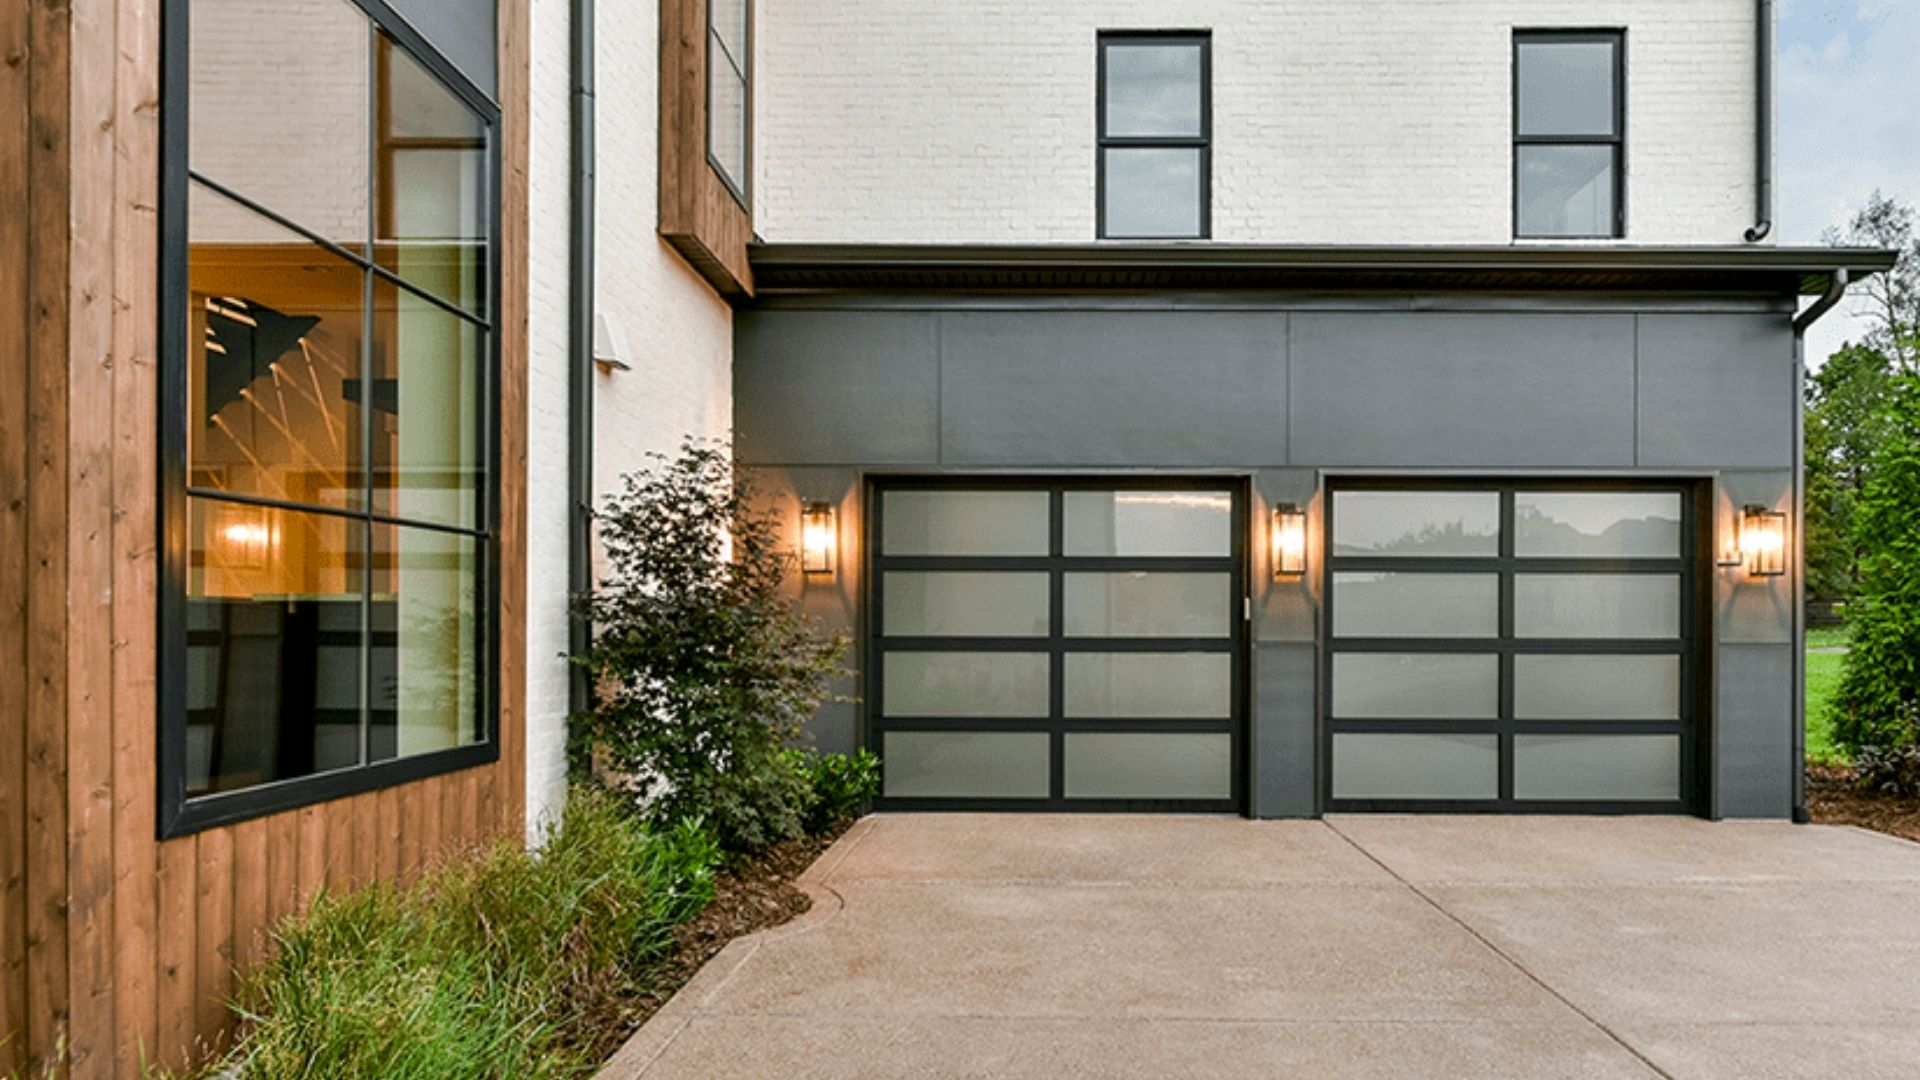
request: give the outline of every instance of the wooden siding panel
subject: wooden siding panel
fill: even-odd
[[[158,845],[157,922],[163,931],[157,936],[155,982],[158,1062],[176,1070],[189,1065],[199,1017],[195,1009],[197,944],[198,852],[195,837],[186,837]]]
[[[753,280],[746,250],[753,233],[752,218],[713,169],[707,155],[707,0],[660,0],[659,230],[663,238],[724,297],[752,298]]]
[[[194,973],[196,1034],[209,1051],[217,1053],[221,1045],[218,1036],[228,1025],[227,1004],[231,992],[234,951],[233,896],[233,833],[231,828],[216,828],[197,834],[197,894],[195,969]]]
[[[69,24],[65,6],[35,3],[31,15],[29,214],[27,271],[30,277],[27,533],[28,554],[26,676],[28,697],[26,721],[26,911],[27,1044],[30,1059],[46,1059],[65,1038],[69,1004],[65,892],[67,883],[66,714],[68,339],[67,317],[69,186]]]
[[[238,970],[249,970],[266,955],[271,879],[268,847],[269,831],[268,819],[255,819],[237,825],[232,829],[233,848],[229,874],[232,890],[233,957]]]
[[[28,439],[30,282],[29,123],[30,72],[38,61],[31,51],[29,5],[14,3],[0,7],[0,55],[26,58],[26,62],[0,64],[0,670],[17,673],[26,671],[28,631]],[[28,910],[26,720],[28,706],[27,681],[15,677],[0,679],[0,1076],[25,1068],[28,1012],[26,926]]]
[[[157,569],[155,472],[150,459],[157,439],[157,384],[158,220],[154,186],[159,167],[157,70],[159,59],[159,0],[122,0],[118,8],[115,131],[119,142],[114,174],[115,261],[114,269],[113,416],[114,453],[112,746],[116,1076],[134,1076],[159,1047],[157,974],[159,963],[157,812],[156,614]]]
[[[72,1080],[111,1080],[115,1073],[113,837],[113,682],[114,486],[114,334],[117,5],[95,3],[70,6],[69,276],[67,286],[68,459],[66,701],[68,856],[67,910],[69,1011],[67,1052]]]

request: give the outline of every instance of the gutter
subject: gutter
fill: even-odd
[[[1794,413],[1794,469],[1793,492],[1797,552],[1794,601],[1791,605],[1793,640],[1799,647],[1793,650],[1793,721],[1792,729],[1793,795],[1792,820],[1802,825],[1810,821],[1805,792],[1806,672],[1805,638],[1806,628],[1805,577],[1806,572],[1805,499],[1805,404],[1797,398],[1806,381],[1805,331],[1844,298],[1851,276],[1845,267],[1833,272],[1824,293],[1792,322],[1796,397]]]
[[[595,0],[570,0],[570,96],[569,333],[569,536],[568,549],[569,655],[580,656],[592,645],[592,625],[582,604],[592,589],[592,545],[594,433],[595,193]],[[572,713],[585,712],[591,705],[591,679],[585,668],[573,667],[569,679],[569,708]]]
[[[1759,243],[1772,232],[1774,208],[1772,157],[1772,89],[1774,38],[1774,17],[1772,0],[1756,0],[1756,190],[1758,202],[1758,221],[1744,232],[1744,239],[1749,243]]]

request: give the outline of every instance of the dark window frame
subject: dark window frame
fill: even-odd
[[[1317,699],[1317,804],[1322,812],[1597,814],[1705,814],[1711,805],[1713,726],[1712,485],[1695,477],[1591,478],[1546,476],[1504,478],[1359,476],[1329,477],[1323,492],[1321,590],[1319,680]],[[1676,640],[1517,638],[1513,633],[1515,574],[1527,572],[1672,573],[1681,577],[1681,629]],[[1335,719],[1332,714],[1333,658],[1338,652],[1496,653],[1499,657],[1499,715],[1491,719]],[[1671,654],[1681,657],[1680,718],[1674,721],[1569,720],[1536,721],[1514,719],[1514,655],[1547,653],[1580,655]],[[1498,573],[1500,633],[1497,638],[1335,638],[1332,633],[1334,574],[1341,571]],[[1530,734],[1676,734],[1680,737],[1679,796],[1676,800],[1522,800],[1513,797],[1514,736]],[[1671,558],[1540,557],[1515,555],[1515,494],[1520,491],[1575,492],[1678,492],[1681,504],[1681,553]],[[1334,556],[1335,494],[1342,491],[1438,491],[1500,493],[1500,545],[1498,555],[1476,557]],[[1334,734],[1348,733],[1489,734],[1497,738],[1499,785],[1494,799],[1336,798],[1332,792]]]
[[[706,75],[701,91],[704,97],[707,121],[702,136],[705,156],[710,169],[743,210],[751,214],[754,131],[754,109],[753,45],[755,29],[755,8],[753,0],[744,0],[746,40],[740,45],[746,55],[737,62],[713,26],[713,3],[708,0],[704,27]],[[717,43],[725,54],[724,60],[740,78],[743,86],[743,142],[741,167],[746,176],[733,178],[714,153],[713,144],[714,127],[713,118],[712,74]]]
[[[379,141],[375,100],[368,101],[368,250],[358,253],[189,168],[190,0],[163,0],[160,137],[158,397],[158,548],[156,676],[159,838],[165,839],[499,761],[501,564],[500,417],[503,178],[501,108],[383,0],[349,0],[372,24],[368,39],[370,74],[377,62],[383,33],[480,118],[486,127],[485,179],[488,219],[483,315],[437,296],[380,264],[375,226]],[[187,457],[188,403],[189,190],[196,185],[235,202],[349,262],[362,272],[369,296],[376,280],[480,327],[485,336],[476,408],[485,479],[476,492],[476,527],[469,529],[377,513],[369,505],[347,510],[190,488]],[[477,565],[477,708],[470,718],[478,736],[472,744],[375,762],[366,760],[366,660],[371,632],[362,616],[362,761],[354,766],[194,797],[187,796],[187,584],[189,495],[362,522],[369,538],[378,524],[439,531],[474,540]],[[370,375],[370,346],[363,345],[362,378]],[[363,574],[362,604],[371,584]]]
[[[875,796],[875,809],[895,811],[1247,813],[1250,804],[1251,626],[1248,616],[1252,592],[1248,526],[1252,496],[1245,477],[1228,475],[934,475],[880,474],[866,477],[864,535],[867,554],[861,606],[859,744],[879,754],[886,731],[991,731],[1046,732],[1049,736],[1050,793],[1046,798]],[[888,570],[996,570],[1048,572],[1050,633],[1030,638],[889,637],[883,624],[884,574]],[[1064,574],[1070,571],[1226,572],[1233,575],[1235,604],[1227,637],[1069,637],[1064,630]],[[1231,655],[1230,715],[1222,720],[1064,716],[1064,658],[1069,652],[1188,651]],[[888,649],[1043,653],[1049,656],[1050,716],[1040,718],[886,717],[883,688],[885,653]],[[1065,795],[1065,735],[1070,732],[1165,732],[1228,733],[1230,740],[1230,789],[1226,799],[1071,797]],[[886,491],[1045,491],[1050,499],[1050,554],[1027,556],[949,556],[885,555],[880,546]],[[1230,553],[1224,556],[1071,556],[1064,550],[1064,495],[1070,491],[1198,491],[1230,494]]]
[[[1512,227],[1515,240],[1570,240],[1625,239],[1627,228],[1627,36],[1625,28],[1557,29],[1521,29],[1514,30],[1511,48],[1511,87],[1510,120],[1512,203]],[[1603,136],[1581,135],[1522,135],[1520,128],[1521,91],[1520,74],[1520,53],[1523,45],[1555,43],[1584,44],[1607,44],[1613,46],[1613,133]],[[1614,209],[1611,233],[1577,234],[1536,234],[1521,231],[1521,150],[1522,146],[1605,146],[1613,148]]]
[[[1182,241],[1211,239],[1212,145],[1213,141],[1211,30],[1104,30],[1096,34],[1096,175],[1095,236],[1100,240]],[[1109,46],[1116,45],[1130,46],[1157,45],[1190,47],[1196,44],[1200,47],[1200,135],[1191,137],[1145,136],[1110,136],[1107,131],[1107,71]],[[1198,149],[1200,160],[1199,230],[1194,236],[1140,236],[1110,233],[1107,226],[1107,151],[1113,148]]]

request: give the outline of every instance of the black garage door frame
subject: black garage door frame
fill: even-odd
[[[1711,794],[1713,592],[1712,481],[1699,478],[1608,478],[1540,476],[1471,477],[1325,476],[1323,492],[1318,719],[1318,804],[1323,812],[1610,814],[1705,814]],[[1340,651],[1368,651],[1495,653],[1499,656],[1499,715],[1494,721],[1333,719],[1333,658]],[[1518,572],[1679,573],[1683,610],[1678,642],[1514,638],[1514,575]],[[1335,638],[1331,629],[1336,571],[1490,572],[1499,574],[1500,638]],[[1514,714],[1514,655],[1519,654],[1679,654],[1681,667],[1679,721],[1563,720],[1518,720]],[[1681,548],[1677,559],[1515,557],[1515,493],[1520,492],[1677,492],[1681,499]],[[1514,797],[1514,737],[1529,734],[1644,734],[1678,733],[1681,744],[1678,800],[1519,799]],[[1335,492],[1358,491],[1498,492],[1501,498],[1499,555],[1480,558],[1334,556]],[[1496,799],[1442,799],[1334,798],[1333,793],[1333,735],[1344,733],[1493,734],[1498,736],[1499,786]]]
[[[1245,475],[1121,475],[871,475],[865,478],[863,544],[866,555],[861,611],[861,745],[882,756],[884,735],[891,731],[1044,732],[1049,736],[1050,794],[1047,798],[877,796],[873,806],[880,811],[1245,813],[1248,792],[1249,482]],[[884,576],[888,570],[1045,571],[1049,574],[1050,633],[1044,638],[900,637],[887,635],[882,624]],[[1235,586],[1228,636],[1221,638],[1069,637],[1064,633],[1064,574],[1070,571],[1230,572]],[[1070,719],[1064,715],[1064,656],[1073,652],[1119,653],[1168,651],[1231,653],[1230,717],[1223,720],[1107,717]],[[1065,737],[1073,732],[1223,732],[1230,734],[1230,795],[1226,799],[1067,797],[1065,793]],[[887,717],[884,691],[886,650],[1049,653],[1050,714],[1047,718]],[[884,493],[903,490],[988,491],[1046,491],[1050,495],[1048,556],[950,556],[886,555],[882,549]],[[1191,491],[1229,494],[1231,554],[1223,557],[1068,556],[1064,551],[1065,494],[1074,491]]]

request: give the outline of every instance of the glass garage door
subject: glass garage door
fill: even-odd
[[[903,480],[875,484],[869,507],[869,643],[866,687],[868,743],[883,756],[882,806],[897,809],[1237,810],[1240,806],[1244,683],[1244,510],[1236,487],[1225,484],[1139,480],[1046,482]]]
[[[1331,810],[1682,811],[1695,799],[1698,582],[1693,504],[1688,488],[1581,484],[1387,486],[1349,483],[1332,488],[1327,518],[1328,642],[1322,685]]]

